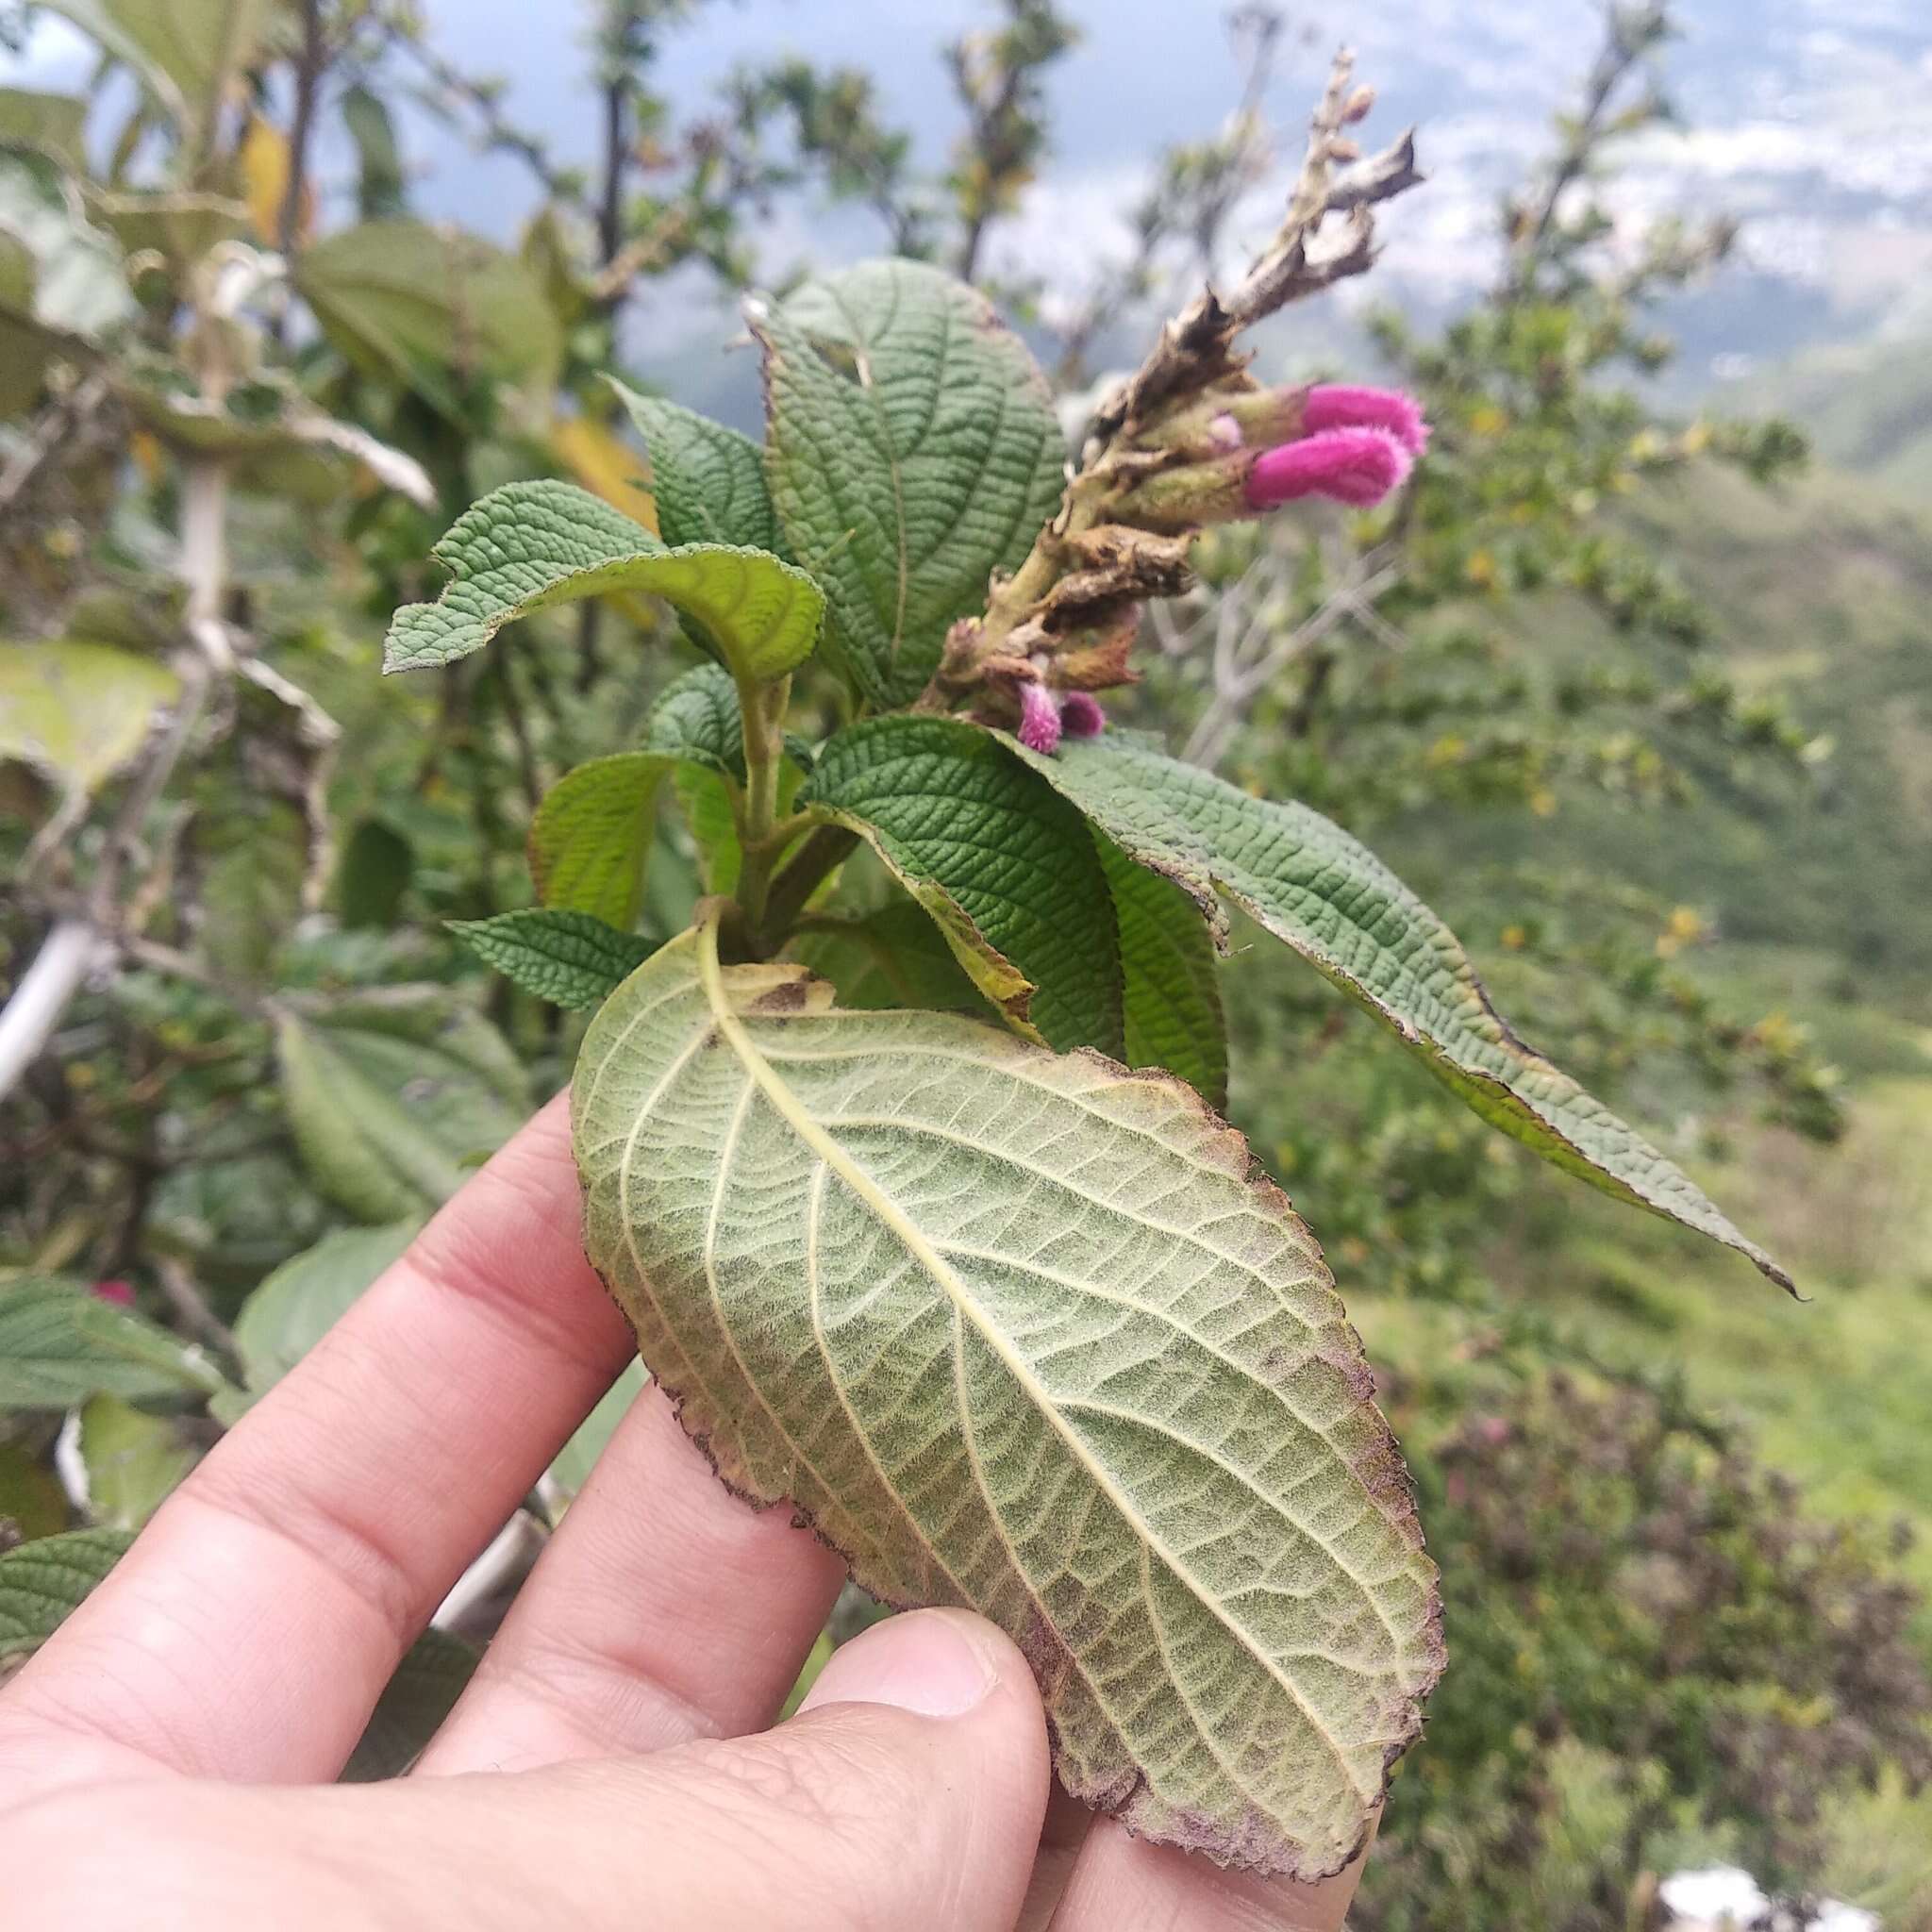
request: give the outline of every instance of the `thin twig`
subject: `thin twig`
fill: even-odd
[[[302,208],[307,189],[309,147],[322,74],[327,59],[321,0],[301,0],[302,43],[296,70],[294,101],[290,136],[287,181],[277,225],[277,245],[286,261],[291,262],[301,240]]]
[[[162,1254],[153,1257],[154,1271],[160,1289],[185,1329],[219,1349],[231,1363],[237,1357],[237,1348],[233,1332],[218,1318],[183,1263],[173,1256]]]

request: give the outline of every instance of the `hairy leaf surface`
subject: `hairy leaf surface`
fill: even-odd
[[[799,799],[862,835],[938,924],[974,983],[1019,1026],[1060,1048],[1087,1045],[1116,1052],[1122,1044],[1122,974],[1113,907],[1097,852],[1080,813],[978,727],[946,718],[900,716],[863,722],[828,741]]]
[[[601,1009],[588,1033],[572,1092],[588,1252],[637,1325],[642,1353],[730,1486],[766,1503],[789,1496],[846,1556],[861,1584],[893,1603],[970,1603],[1008,1629],[1032,1661],[1054,1722],[1058,1770],[1071,1790],[1146,1834],[1250,1868],[1311,1875],[1338,1871],[1357,1846],[1441,1660],[1435,1591],[1404,1469],[1316,1244],[1277,1190],[1256,1175],[1244,1142],[1181,1083],[1084,1054],[1058,1058],[988,1024],[942,1014],[845,1011],[798,966],[721,967],[709,928],[670,942]]]
[[[550,908],[524,908],[479,921],[451,923],[451,929],[467,947],[523,990],[568,1010],[585,1010],[598,1005],[654,950],[655,941],[619,929],[588,913]]]
[[[672,550],[637,524],[577,486],[544,479],[506,486],[488,494],[458,520],[431,554],[453,574],[438,603],[406,606],[397,612],[386,641],[385,669],[391,672],[448,663],[486,645],[506,624],[540,609],[617,590],[659,596],[700,625],[735,675],[758,682],[782,676],[811,654],[817,641],[825,600],[811,577],[765,551],[694,543]]]
[[[667,544],[720,543],[787,555],[766,482],[762,449],[742,434],[662,398],[642,395],[612,378],[607,378],[646,444],[661,537]]]
[[[1001,325],[984,297],[925,264],[893,260],[866,263],[808,285],[783,305],[754,304],[751,323],[764,348],[768,414],[767,477],[791,553],[825,585],[837,649],[862,693],[881,709],[909,703],[936,669],[947,626],[984,605],[991,573],[1018,567],[1062,490],[1063,440],[1045,383],[1024,345]],[[841,344],[836,363],[819,348],[828,338]]]
[[[49,1537],[0,1553],[0,1662],[32,1654],[102,1581],[132,1542],[132,1535],[125,1530],[87,1529]]]
[[[1124,1056],[1129,1067],[1161,1067],[1184,1078],[1217,1110],[1225,1108],[1228,1072],[1227,1043],[1213,936],[1196,903],[1172,882],[1127,858],[1110,840],[1096,841],[1116,912],[1124,974]]]
[[[1261,800],[1120,733],[1099,741],[1068,743],[1051,759],[1015,748],[1138,862],[1173,878],[1224,928],[1217,894],[1223,892],[1397,1034],[1480,1115],[1567,1172],[1735,1249],[1785,1289],[1793,1285],[1784,1269],[1739,1230],[1679,1169],[1560,1070],[1519,1040],[1497,1014],[1461,945],[1438,917],[1360,842],[1308,807]]]

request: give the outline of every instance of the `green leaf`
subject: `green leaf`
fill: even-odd
[[[762,551],[703,544],[669,551],[642,527],[576,486],[547,480],[508,485],[485,497],[459,519],[432,553],[454,577],[436,605],[409,605],[397,612],[387,641],[384,670],[393,672],[454,661],[485,645],[504,625],[539,609],[616,590],[658,595],[703,625],[735,675],[758,683],[781,677],[812,653],[824,611],[822,592],[806,574]]]
[[[635,923],[655,820],[658,786],[678,760],[650,752],[625,752],[589,761],[569,773],[545,794],[533,820],[526,850],[540,902],[546,908],[585,913],[622,932]]]
[[[58,162],[42,152],[0,147],[0,413],[14,414],[37,401],[47,367],[58,356],[90,362],[106,336],[133,318],[138,308],[125,275],[119,249],[112,239],[89,224],[77,192]]]
[[[175,698],[179,680],[165,664],[103,644],[67,641],[0,645],[0,758],[21,758],[52,775],[68,792],[90,793],[142,747],[157,712]]]
[[[202,858],[200,948],[223,976],[243,984],[266,981],[275,956],[300,914],[309,856],[308,830],[300,810],[285,799],[255,796],[242,807],[225,808],[196,828],[193,845]]]
[[[675,792],[695,852],[702,891],[714,894],[731,894],[736,891],[741,872],[742,856],[730,792],[721,775],[706,769],[685,766],[675,774]]]
[[[1198,904],[1169,880],[1131,861],[1108,840],[1096,841],[1116,912],[1124,972],[1124,1058],[1129,1067],[1162,1067],[1188,1081],[1217,1110],[1225,1108],[1228,1071],[1226,1034],[1213,936]]]
[[[445,994],[399,990],[389,997],[351,1004],[325,1016],[278,1012],[275,1031],[283,1102],[303,1162],[321,1192],[367,1224],[391,1223],[439,1206],[463,1183],[472,1158],[494,1151],[521,1124],[529,1106],[525,1077],[506,1042],[477,1013]]]
[[[0,86],[0,142],[37,149],[74,172],[87,165],[83,137],[88,104],[76,96]]]
[[[689,762],[742,782],[745,773],[741,706],[735,681],[721,664],[701,664],[674,680],[653,707],[646,725],[645,745],[648,750]]]
[[[107,52],[130,67],[176,125],[189,154],[199,157],[210,139],[230,81],[255,57],[270,15],[267,0],[48,0],[48,4],[96,40]]]
[[[365,222],[386,219],[401,213],[407,194],[407,177],[392,122],[387,107],[373,91],[358,83],[345,90],[340,102],[341,123],[356,148],[358,166],[358,214]]]
[[[371,928],[385,931],[394,924],[414,871],[414,851],[408,840],[382,820],[366,818],[358,822],[343,845],[336,884],[342,924],[349,929]]]
[[[649,1382],[641,1361],[631,1362],[555,1458],[547,1474],[564,1507],[580,1492],[592,1469],[623,1418]],[[552,1521],[559,1520],[563,1509],[553,1510]]]
[[[79,1449],[87,1474],[90,1514],[103,1528],[140,1529],[199,1459],[173,1420],[147,1414],[112,1395],[98,1395],[88,1402],[79,1413]]]
[[[475,1668],[479,1655],[469,1643],[434,1626],[423,1632],[402,1660],[373,1712],[368,1726],[341,1775],[342,1783],[371,1782],[401,1776],[408,1770],[454,1707]]]
[[[1337,1872],[1356,1850],[1442,1661],[1436,1591],[1399,1454],[1372,1398],[1373,1379],[1311,1237],[1231,1130],[1182,1082],[1083,1054],[1058,1058],[974,1021],[927,1013],[849,1013],[793,965],[721,968],[711,928],[669,942],[591,1021],[572,1089],[575,1154],[586,1190],[586,1251],[637,1326],[641,1351],[733,1490],[796,1505],[874,1593],[898,1604],[972,1604],[1018,1641],[1041,1681],[1061,1782],[1142,1835],[1257,1869],[1308,1877]]]
[[[979,727],[948,718],[902,716],[866,721],[828,740],[799,800],[864,836],[922,907],[935,919],[975,985],[1020,1028],[1056,1046],[1119,1049],[1123,1035],[1121,962],[1112,905],[1100,860],[1080,814]]]
[[[32,1655],[100,1583],[133,1541],[128,1531],[87,1529],[47,1537],[0,1554],[0,1663]]]
[[[809,285],[783,305],[753,304],[751,323],[764,348],[768,413],[767,478],[791,553],[824,584],[836,647],[862,694],[882,710],[909,704],[931,677],[952,622],[984,608],[991,574],[1017,568],[1061,493],[1065,446],[1046,385],[1024,345],[1001,325],[984,297],[931,267],[897,260],[867,263]],[[818,345],[835,327],[842,346],[836,364]]]
[[[189,191],[134,190],[92,192],[90,197],[91,211],[99,224],[113,233],[125,252],[130,256],[150,251],[167,261],[180,278],[190,274],[215,246],[247,235],[251,220],[247,205],[224,196]]]
[[[250,1400],[263,1394],[286,1374],[374,1282],[405,1253],[423,1224],[419,1215],[384,1226],[336,1230],[275,1270],[247,1296],[232,1326]]]
[[[636,392],[613,378],[606,377],[645,442],[650,460],[650,486],[657,507],[659,533],[668,546],[710,543],[757,549],[787,557],[767,485],[762,450],[746,436],[674,403]]]
[[[932,919],[915,903],[900,901],[857,916],[823,915],[794,934],[787,948],[790,956],[833,985],[843,1007],[858,1009],[907,1008],[987,1013],[984,1001]]]
[[[367,222],[325,237],[302,250],[293,280],[332,343],[366,373],[399,377],[459,426],[468,426],[460,385],[479,374],[541,391],[553,386],[564,357],[561,332],[541,286],[525,263],[474,236],[405,218]]]
[[[702,891],[725,895],[736,891],[743,860],[730,791],[721,774],[686,762],[675,771],[675,792],[696,853]],[[795,761],[790,759],[779,768],[777,808],[781,817],[792,809],[803,785],[803,772]]]
[[[60,1533],[68,1523],[69,1506],[61,1484],[25,1442],[0,1435],[0,1550],[17,1539],[30,1540]]]
[[[1099,741],[1068,743],[1051,759],[1019,752],[1131,858],[1174,880],[1224,930],[1216,892],[1223,892],[1390,1028],[1484,1118],[1572,1174],[1735,1249],[1787,1290],[1791,1279],[1771,1257],[1741,1234],[1684,1174],[1567,1075],[1518,1040],[1493,1008],[1466,954],[1450,930],[1370,852],[1340,827],[1304,806],[1262,801],[1120,733]]]
[[[101,1392],[136,1400],[187,1394],[205,1396],[225,1387],[223,1377],[202,1354],[138,1313],[102,1300],[78,1283],[49,1276],[26,1276],[0,1283],[0,1410],[67,1408]]]
[[[656,941],[620,930],[589,914],[558,909],[530,908],[502,913],[485,921],[450,922],[450,928],[468,948],[523,990],[566,1009],[582,1010],[596,1007],[655,950]]]

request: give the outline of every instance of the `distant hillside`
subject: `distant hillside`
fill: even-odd
[[[1715,618],[1719,648],[1740,682],[1785,695],[1809,727],[1829,736],[1834,750],[1815,794],[1799,788],[1726,794],[1721,782],[1662,840],[1656,825],[1613,813],[1590,827],[1584,842],[1620,868],[1717,909],[1729,938],[1831,953],[1868,994],[1883,980],[1915,1017],[1932,1017],[1932,516],[1893,502],[1857,481],[1821,467],[1790,489],[1771,495],[1726,473],[1706,473],[1652,511],[1651,526]],[[1932,417],[1928,417],[1921,456],[1932,466]],[[1928,356],[1926,399],[1932,405],[1932,356]]]
[[[1894,342],[1883,341],[1813,351],[1782,367],[1724,388],[1712,399],[1722,408],[1740,413],[1782,413],[1798,422],[1811,436],[1821,459],[1924,507],[1932,507],[1932,338]]]

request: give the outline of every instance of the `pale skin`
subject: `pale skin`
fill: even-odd
[[[836,1653],[795,1718],[774,1722],[840,1586],[842,1565],[781,1508],[756,1513],[722,1490],[655,1390],[635,1406],[532,1574],[467,1691],[409,1777],[380,1785],[332,1786],[400,1654],[632,1353],[631,1336],[582,1257],[564,1102],[556,1101],[488,1165],[294,1373],[233,1430],[168,1503],[108,1581],[0,1693],[0,1860],[10,1920],[68,1931],[540,1927],[587,1932],[1336,1932],[1359,1872],[1308,1886],[1246,1877],[1133,1839],[1053,1790],[1042,1709],[1022,1657],[993,1626],[962,1611],[918,1611],[882,1624]]]

